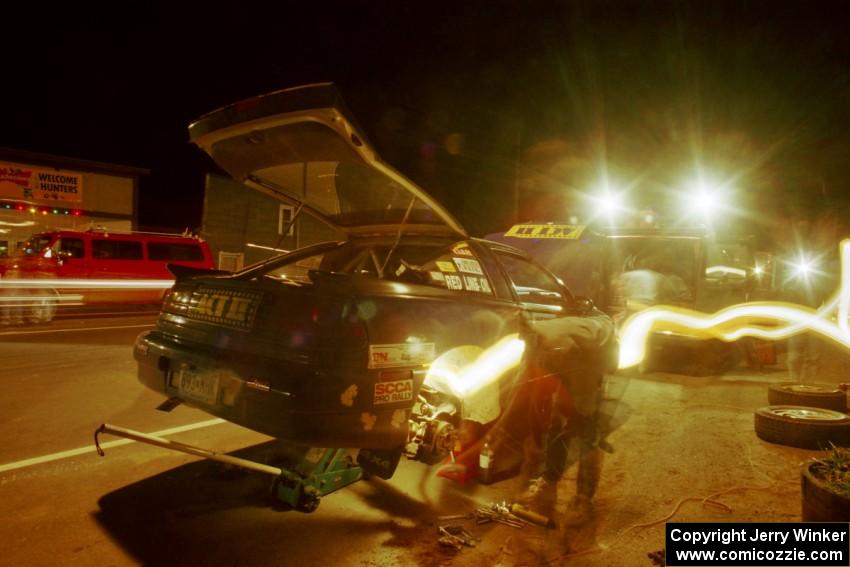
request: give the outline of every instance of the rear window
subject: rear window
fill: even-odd
[[[312,282],[311,271],[367,276],[411,283],[427,285],[460,291],[470,291],[483,294],[493,295],[492,287],[480,263],[467,243],[457,243],[451,246],[432,244],[405,244],[397,245],[380,243],[369,245],[350,245],[329,249],[323,249],[315,254],[294,259],[285,259],[255,273],[271,279],[285,283],[308,284]]]
[[[92,255],[94,259],[127,260],[143,260],[142,245],[140,241],[103,239],[105,240],[92,240]]]
[[[200,246],[194,244],[166,243],[148,242],[148,257],[150,260],[169,261],[202,261],[204,258]]]

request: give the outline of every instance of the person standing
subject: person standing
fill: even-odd
[[[840,270],[838,254],[838,223],[834,215],[828,212],[820,214],[813,223],[811,215],[800,211],[793,211],[789,219],[788,235],[792,238],[784,247],[784,269],[781,275],[780,298],[785,301],[814,309],[820,308],[836,290]],[[790,337],[787,342],[787,361],[789,378],[793,382],[817,382],[820,366],[821,343],[812,332],[803,332]]]
[[[530,326],[539,338],[539,345],[544,366],[559,377],[560,385],[548,401],[551,405],[551,421],[544,435],[538,475],[520,497],[520,502],[547,514],[554,511],[558,482],[573,464],[578,463],[576,494],[566,512],[564,522],[569,525],[579,525],[589,520],[593,513],[593,499],[599,483],[602,465],[599,420],[604,375],[617,369],[617,340],[613,319],[596,309],[587,317],[569,317],[531,322]]]

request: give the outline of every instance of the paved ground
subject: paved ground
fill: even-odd
[[[515,528],[499,525],[467,526],[482,539],[479,545],[456,553],[438,546],[434,519],[439,515],[469,512],[487,502],[515,499],[525,486],[520,477],[490,486],[460,485],[434,476],[434,471],[419,463],[403,461],[393,480],[361,482],[325,499],[313,515],[277,511],[267,498],[268,477],[238,473],[192,457],[136,444],[109,449],[104,459],[89,451],[71,457],[0,473],[0,565],[309,565],[324,562],[372,566],[412,565],[501,566],[527,565],[650,566],[647,554],[663,547],[664,521],[795,521],[800,519],[799,463],[819,453],[764,443],[753,434],[753,409],[767,404],[767,384],[787,378],[781,364],[760,373],[740,369],[722,376],[694,377],[659,373],[635,377],[615,376],[608,383],[607,396],[619,427],[608,437],[615,451],[606,456],[594,519],[580,529]],[[0,455],[5,463],[91,444],[91,432],[102,419],[148,432],[209,419],[204,413],[182,407],[169,414],[152,411],[160,397],[135,383],[129,347],[138,328],[111,331],[63,332],[41,340],[40,335],[0,335],[0,378],[7,390],[0,403]],[[272,460],[278,448],[266,438],[227,423],[172,435],[173,439],[262,461]],[[845,382],[848,357],[832,349],[825,354],[822,381]],[[575,470],[559,484],[558,521],[574,491]]]
[[[647,554],[664,548],[664,521],[744,522],[749,521],[801,521],[799,470],[803,461],[823,453],[765,443],[754,434],[753,410],[767,404],[767,390],[769,383],[788,380],[781,356],[777,363],[758,372],[740,368],[721,376],[697,377],[658,373],[636,377],[614,376],[609,381],[609,398],[618,400],[620,426],[609,438],[616,451],[606,456],[594,519],[583,527],[548,531],[527,528],[522,531],[499,527],[500,534],[490,534],[487,539],[500,544],[486,560],[495,565],[542,565],[625,566],[653,565]],[[820,381],[828,383],[848,382],[850,357],[836,349],[822,344]],[[575,470],[559,486],[558,520],[562,518],[575,489]],[[482,564],[482,558],[470,557],[458,565]]]

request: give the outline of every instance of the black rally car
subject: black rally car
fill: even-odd
[[[528,375],[523,320],[575,315],[583,310],[559,279],[520,251],[505,245],[469,237],[456,220],[420,188],[381,161],[354,126],[332,85],[322,84],[275,92],[214,111],[190,125],[191,139],[238,181],[294,205],[297,214],[308,214],[322,220],[337,238],[303,248],[232,274],[175,269],[178,280],[166,298],[155,329],[139,336],[134,349],[140,381],[148,387],[246,427],[302,446],[402,450],[414,457],[426,444],[431,457],[445,449],[459,419],[491,424],[506,408],[512,384]]]

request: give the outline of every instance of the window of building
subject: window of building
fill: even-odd
[[[233,272],[239,271],[243,268],[244,260],[244,254],[240,253],[219,251],[218,269]]]
[[[284,230],[288,228],[286,232],[286,236],[294,236],[294,223],[292,222],[294,213],[294,206],[279,204],[278,229],[277,233],[280,235],[284,235]]]
[[[148,257],[150,260],[169,261],[203,261],[203,254],[200,247],[192,244],[169,243],[148,242]]]

